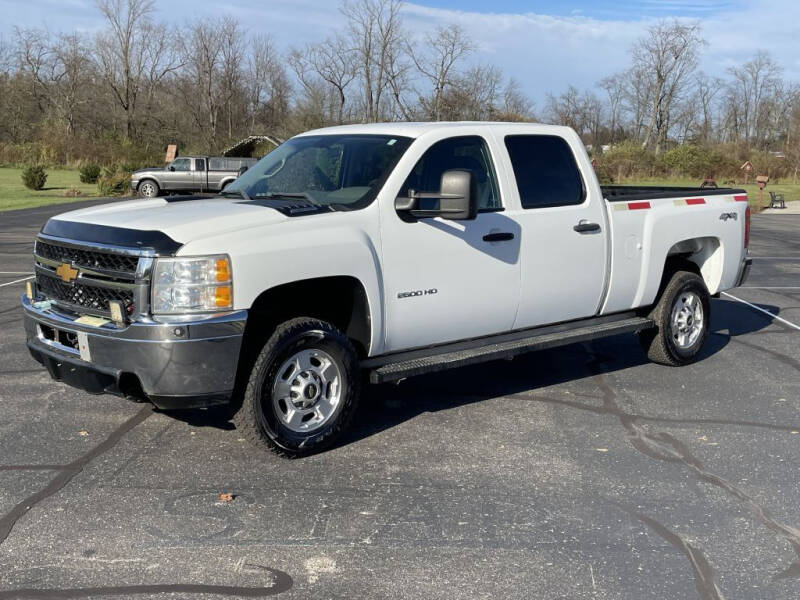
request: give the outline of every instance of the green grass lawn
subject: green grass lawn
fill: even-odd
[[[740,184],[732,185],[725,185],[722,180],[716,181],[720,187],[733,187],[747,190],[749,204],[756,211],[769,205],[770,200],[769,191],[784,195],[785,202],[800,200],[800,184],[786,183],[769,183],[763,192],[763,200],[759,201],[759,188],[754,182],[745,186]],[[621,181],[619,185],[664,186],[675,186],[696,187],[700,186],[700,181],[696,179],[691,180],[687,179],[646,178]]]
[[[64,202],[72,202],[85,198],[97,197],[97,185],[80,183],[78,170],[47,169],[48,176],[44,189],[39,191],[29,190],[23,185],[21,178],[22,168],[0,168],[0,211],[33,207]],[[80,190],[81,195],[77,197],[64,197],[65,191],[72,187]]]

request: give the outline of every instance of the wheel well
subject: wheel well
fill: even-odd
[[[152,177],[146,177],[142,179],[138,183],[137,187],[137,191],[142,184],[149,181],[150,182],[154,183],[160,190],[160,185],[158,181]]]
[[[719,239],[714,237],[703,237],[685,240],[674,244],[668,252],[661,284],[662,288],[676,270],[684,270],[692,272],[702,277],[708,289],[713,293],[718,289],[721,280],[723,267],[723,248]]]
[[[337,276],[305,280],[284,284],[270,289],[260,294],[253,304],[249,312],[245,338],[254,337],[264,339],[278,324],[295,317],[313,317],[327,322],[338,328],[350,339],[360,356],[366,356],[370,342],[371,328],[368,302],[364,287],[356,278],[345,276]]]
[[[237,371],[235,397],[239,397],[263,343],[280,323],[296,317],[311,317],[325,321],[335,326],[349,338],[361,359],[366,356],[370,346],[371,325],[368,301],[364,287],[358,279],[347,276],[337,276],[304,280],[280,285],[263,292],[257,297],[249,311]]]

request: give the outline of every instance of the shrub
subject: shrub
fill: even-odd
[[[78,197],[82,196],[82,191],[74,187],[70,187],[62,193],[63,197]]]
[[[117,196],[126,195],[130,190],[130,185],[131,177],[129,173],[110,173],[99,178],[98,182],[98,191],[100,196]]]
[[[47,174],[43,165],[29,165],[23,169],[22,176],[22,181],[26,188],[33,190],[42,190],[47,180]]]
[[[120,163],[119,167],[118,167],[120,171],[131,173],[132,172],[145,167],[140,161],[134,162],[127,161],[129,162],[124,162]]]
[[[614,183],[614,178],[612,172],[606,165],[598,163],[595,167],[596,177],[597,175],[598,180],[601,185],[610,185]]]
[[[643,149],[639,143],[632,141],[626,141],[612,146],[598,159],[598,167],[606,170],[608,177],[616,181],[621,181],[628,177],[650,175],[654,164],[654,156],[650,151]]]
[[[92,184],[97,183],[101,173],[101,167],[95,163],[89,163],[82,166],[79,171],[79,178],[82,183]]]

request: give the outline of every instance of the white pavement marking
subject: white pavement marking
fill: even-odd
[[[800,330],[800,325],[795,324],[772,313],[726,292],[722,292],[722,295],[727,296],[756,310],[769,316],[774,319],[787,325],[795,329]]]
[[[18,283],[32,279],[36,276],[30,276],[24,278],[13,281],[0,284],[0,287],[8,286],[14,284]]]

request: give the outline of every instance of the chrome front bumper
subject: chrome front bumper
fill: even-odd
[[[53,378],[93,393],[113,393],[127,395],[137,388],[156,406],[163,409],[190,408],[224,403],[230,400],[233,391],[239,355],[248,311],[239,311],[190,320],[176,320],[170,323],[154,322],[134,322],[121,329],[110,323],[97,327],[79,324],[70,316],[52,309],[42,310],[35,308],[27,296],[22,296],[28,347],[33,357],[47,368]],[[68,341],[81,340],[82,350]]]

